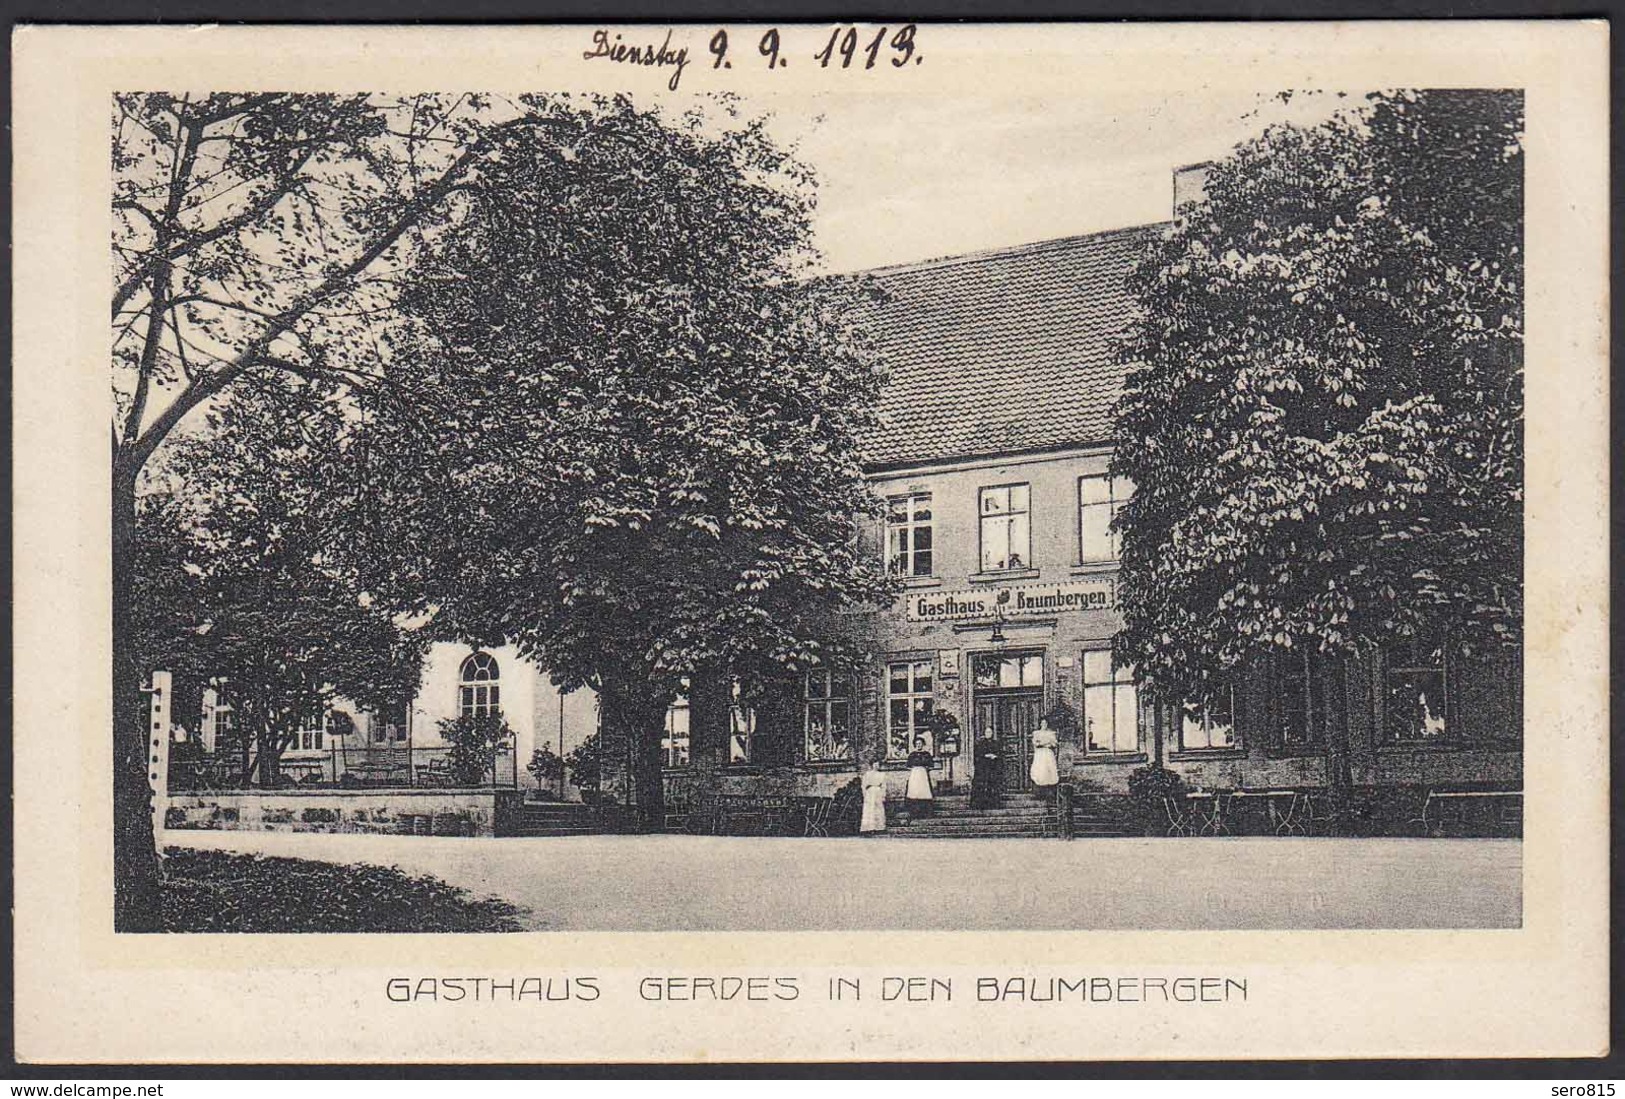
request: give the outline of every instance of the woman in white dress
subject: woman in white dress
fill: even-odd
[[[879,767],[878,763],[872,763],[870,769],[865,772],[861,779],[861,787],[863,794],[863,806],[860,824],[860,834],[872,834],[886,831],[885,803],[886,777]]]
[[[1032,735],[1033,755],[1030,771],[1030,778],[1041,796],[1047,799],[1053,797],[1059,781],[1056,751],[1059,742],[1057,734],[1044,719]]]
[[[931,779],[931,771],[934,761],[932,754],[927,748],[925,738],[915,738],[913,751],[907,758],[909,774],[905,795],[905,802],[911,819],[930,815],[934,807]]]

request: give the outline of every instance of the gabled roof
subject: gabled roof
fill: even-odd
[[[873,328],[890,377],[880,400],[885,423],[865,444],[865,465],[876,470],[939,461],[1109,442],[1111,410],[1123,385],[1123,369],[1114,363],[1112,343],[1131,313],[1126,278],[1145,245],[1165,227],[1151,225],[869,271],[887,291],[887,301],[876,307]]]

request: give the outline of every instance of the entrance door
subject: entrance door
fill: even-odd
[[[976,697],[976,733],[979,738],[988,729],[992,729],[1001,746],[1001,764],[1000,789],[1005,793],[1021,793],[1031,789],[1030,770],[1032,754],[1032,733],[1038,724],[1043,694],[1042,689],[994,694],[978,693]]]

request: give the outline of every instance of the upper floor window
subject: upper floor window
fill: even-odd
[[[1390,647],[1385,654],[1385,722],[1387,739],[1393,742],[1432,742],[1445,739],[1448,729],[1448,684],[1444,646],[1419,641]]]
[[[933,570],[932,503],[930,493],[918,493],[889,499],[886,532],[887,567],[891,574],[905,576],[930,576]]]
[[[928,749],[934,751],[933,738],[926,725],[933,708],[933,661],[914,661],[888,665],[888,728],[887,753],[890,758],[904,758],[912,751],[915,738],[924,738]]]
[[[481,651],[469,655],[461,665],[459,688],[459,717],[466,717],[500,713],[500,673],[497,661],[488,653]]]
[[[664,765],[668,767],[682,767],[688,765],[690,757],[690,703],[688,695],[688,682],[685,678],[681,690],[667,708],[662,745]]]
[[[1132,492],[1132,483],[1123,478],[1115,478],[1104,475],[1092,475],[1079,478],[1080,562],[1113,561],[1119,557],[1119,537],[1110,527],[1120,508]]]
[[[1239,740],[1236,734],[1233,690],[1227,686],[1211,690],[1204,698],[1185,701],[1182,706],[1180,736],[1181,748],[1187,750],[1231,749],[1239,746]]]
[[[1087,751],[1101,753],[1124,754],[1138,752],[1140,741],[1137,692],[1131,667],[1116,664],[1109,649],[1084,651],[1083,656],[1083,712]]]
[[[845,760],[851,758],[852,720],[852,682],[849,676],[825,670],[808,673],[805,683],[804,713],[805,757],[807,761]]]
[[[1027,483],[981,488],[979,512],[980,516],[981,572],[1030,568],[1030,497]]]

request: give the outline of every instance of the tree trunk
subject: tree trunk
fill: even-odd
[[[606,723],[617,735],[613,741],[627,769],[628,805],[635,811],[635,821],[640,831],[656,831],[664,826],[663,757],[661,742],[669,699],[651,696],[647,682],[613,683],[606,681],[603,685],[602,705]],[[606,753],[606,764],[613,761],[612,753]]]
[[[1352,782],[1348,706],[1348,657],[1344,656],[1337,665],[1338,674],[1333,674],[1334,669],[1328,661],[1315,657],[1310,658],[1309,676],[1319,679],[1322,717],[1326,750],[1326,781],[1332,804],[1332,825],[1335,835],[1346,835],[1350,830],[1352,807]],[[1338,698],[1337,705],[1331,702],[1334,697]]]
[[[160,871],[153,833],[151,792],[147,769],[147,706],[141,687],[146,670],[138,665],[134,633],[135,473],[114,465],[112,484],[112,729],[114,929],[119,932],[148,932],[161,930]]]

